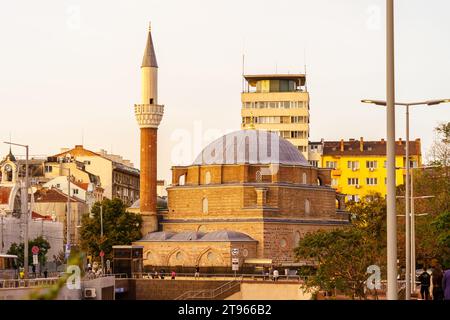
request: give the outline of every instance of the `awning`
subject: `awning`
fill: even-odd
[[[271,265],[272,263],[272,259],[265,259],[249,258],[244,260],[244,264],[262,265]]]

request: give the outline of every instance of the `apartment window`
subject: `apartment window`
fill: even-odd
[[[359,178],[348,178],[348,185],[359,185]]]
[[[337,167],[337,161],[326,161],[326,168],[336,169]]]
[[[331,182],[331,186],[337,186],[339,181],[339,180],[335,178],[333,178]]]
[[[413,168],[417,168],[418,166],[418,162],[414,160],[410,160],[410,167]]]
[[[60,187],[61,187],[59,183],[57,185],[56,183],[56,188],[60,189]]]
[[[366,161],[366,168],[371,169],[376,169],[377,167],[377,161]]]
[[[45,166],[45,172],[48,173],[52,172],[52,168],[54,167],[51,166]]]
[[[387,162],[388,161],[384,160],[383,168],[386,168],[387,166]]]
[[[309,164],[314,167],[318,167],[318,160],[309,160]]]
[[[306,152],[307,151],[307,147],[305,146],[297,146],[297,149],[301,152]]]
[[[73,192],[74,196],[75,194],[78,195],[79,193],[79,189],[74,189]]]
[[[347,167],[350,169],[354,170],[358,170],[359,168],[359,161],[348,161],[347,163]]]
[[[290,131],[280,131],[280,136],[283,138],[290,138]]]
[[[369,185],[377,185],[377,178],[366,178],[366,184]]]
[[[291,116],[291,123],[307,123],[307,117],[305,116]]]
[[[291,138],[305,138],[306,136],[306,131],[291,131]]]
[[[85,160],[84,163],[86,165],[90,165],[91,163],[91,161],[87,160]]]
[[[277,124],[281,123],[281,120],[279,116],[260,116],[262,117],[258,117],[258,119],[257,123],[266,124]]]
[[[358,202],[360,198],[359,199],[359,195],[348,195],[347,198],[348,201],[351,201]]]

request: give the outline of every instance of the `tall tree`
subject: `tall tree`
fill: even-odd
[[[142,220],[141,216],[133,213],[127,212],[126,207],[120,199],[112,199],[114,200],[105,199],[100,203],[98,202],[94,204],[91,214],[85,214],[82,218],[82,226],[80,232],[80,243],[83,250],[95,257],[99,256],[100,251],[104,251],[106,257],[111,258],[112,250],[112,245],[128,245],[142,237],[140,230],[142,224]],[[100,207],[103,207],[103,237],[101,237],[101,212]]]

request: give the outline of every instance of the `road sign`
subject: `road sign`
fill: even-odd
[[[103,250],[101,251],[100,252],[100,257],[104,257],[105,254]]]
[[[33,265],[38,265],[39,264],[38,259],[38,255],[37,254],[33,254]]]
[[[32,252],[35,256],[36,255],[38,254],[40,249],[39,248],[38,246],[33,246],[32,248]]]
[[[237,248],[232,248],[231,252],[233,256],[237,256],[239,253],[239,249]]]
[[[232,271],[238,271],[239,269],[239,258],[232,258]]]
[[[107,269],[110,269],[110,263],[111,263],[109,259],[106,261]]]

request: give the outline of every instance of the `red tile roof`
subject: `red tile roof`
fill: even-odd
[[[376,141],[368,141],[358,140],[354,140],[344,141],[345,140],[337,141],[324,141],[323,151],[323,155],[340,155],[365,156],[369,155],[378,156],[386,156],[386,140]],[[421,143],[419,138],[414,141],[409,141],[409,149],[410,155],[421,155]],[[406,144],[405,141],[400,140],[396,142],[395,147],[395,151],[396,155],[405,155],[405,148]],[[361,151],[361,143],[363,148]]]
[[[34,201],[37,202],[67,202],[67,195],[58,190],[54,188],[50,189],[42,189],[35,192],[34,197]],[[73,202],[83,202],[82,200],[71,196],[70,201]]]
[[[40,219],[48,221],[53,221],[52,217],[50,216],[45,216],[40,214],[33,211],[32,212],[32,219]]]

